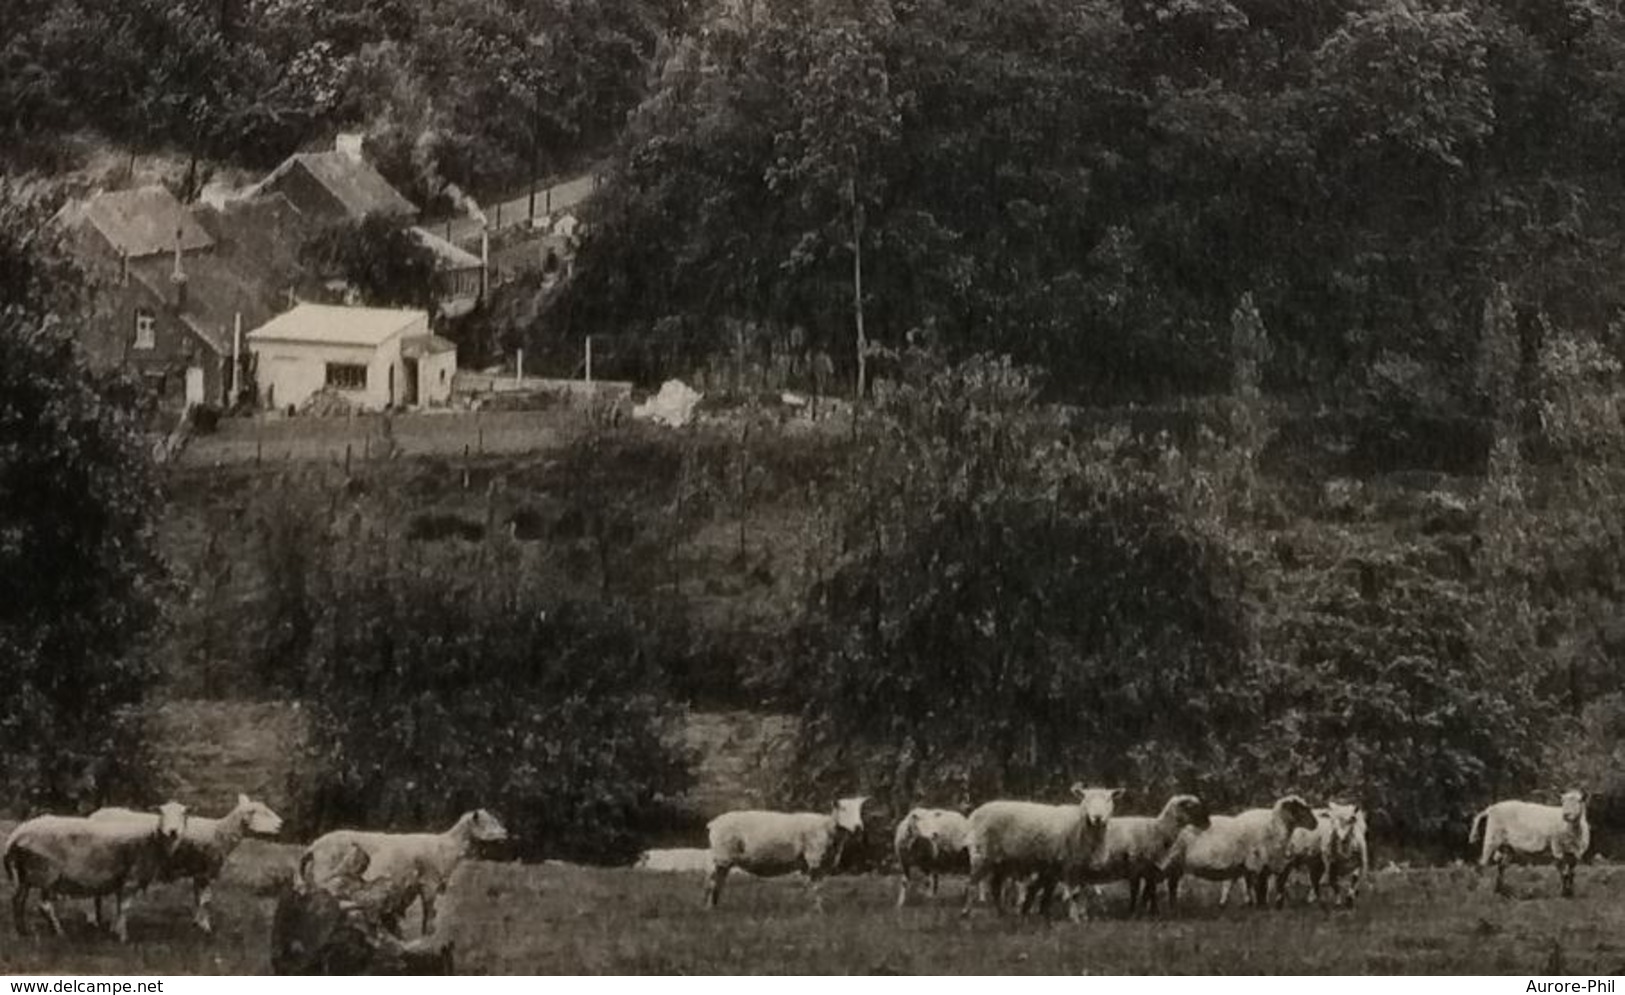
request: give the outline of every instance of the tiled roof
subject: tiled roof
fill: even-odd
[[[392,217],[409,217],[417,215],[417,208],[403,196],[366,160],[335,151],[314,153],[298,153],[286,160],[250,191],[255,193],[269,189],[283,176],[295,168],[302,168],[319,183],[338,201],[349,216],[357,220],[370,214]]]
[[[70,227],[89,226],[102,236],[115,253],[138,258],[174,251],[178,233],[181,251],[190,252],[211,247],[215,241],[175,197],[162,185],[153,185],[136,189],[100,193],[64,209],[61,219]]]

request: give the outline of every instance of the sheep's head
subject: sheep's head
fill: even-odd
[[[837,828],[853,835],[861,835],[864,831],[863,808],[869,796],[855,796],[840,799],[834,804],[833,817]]]
[[[1201,830],[1207,829],[1211,823],[1206,805],[1195,795],[1183,794],[1171,797],[1164,807],[1164,814],[1171,819],[1176,826],[1188,826]]]
[[[1571,823],[1576,823],[1585,816],[1589,797],[1587,792],[1582,790],[1571,790],[1565,792],[1561,797],[1561,809],[1564,820]]]
[[[1080,813],[1085,827],[1092,829],[1102,829],[1113,814],[1117,802],[1126,791],[1122,788],[1107,789],[1103,788],[1089,788],[1079,783],[1072,785],[1072,793],[1078,801]]]
[[[486,810],[478,809],[468,815],[470,835],[476,841],[490,843],[509,840],[509,833],[496,817]]]
[[[1347,843],[1353,840],[1363,818],[1359,805],[1331,803],[1323,810],[1330,827],[1330,832],[1334,840],[1340,844]]]
[[[249,832],[266,835],[278,835],[282,829],[283,821],[275,812],[262,802],[254,800],[240,793],[237,802],[237,809],[244,814],[246,827]]]
[[[172,853],[178,848],[183,837],[187,816],[187,806],[174,801],[170,801],[157,806],[158,823],[155,832],[162,843],[166,853]]]
[[[1318,824],[1315,812],[1303,798],[1297,795],[1288,795],[1278,800],[1274,807],[1278,817],[1285,823],[1289,831],[1300,828],[1311,831],[1317,830]]]

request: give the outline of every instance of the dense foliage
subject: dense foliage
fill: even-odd
[[[1341,549],[1323,569],[1281,562],[1326,553],[1297,549],[1237,483],[1246,466],[1246,445],[1214,439],[1196,460],[1160,443],[1145,449],[1121,433],[1075,438],[1041,405],[1026,373],[982,357],[954,366],[913,348],[900,356],[861,422],[834,501],[843,550],[828,581],[813,593],[802,629],[802,648],[780,677],[803,716],[794,795],[808,799],[858,787],[905,806],[927,798],[949,804],[1001,795],[1060,797],[1075,779],[1131,786],[1142,809],[1172,792],[1194,790],[1218,806],[1253,805],[1288,790],[1364,802],[1380,830],[1407,839],[1455,839],[1462,817],[1487,798],[1530,788],[1542,770],[1538,737],[1551,710],[1519,641],[1523,628],[1491,611],[1493,584],[1461,533],[1472,524],[1461,515],[1418,537],[1403,556],[1386,544]],[[1237,336],[1257,344],[1262,334],[1245,306],[1237,311]],[[1242,440],[1262,434],[1256,416],[1232,419]]]
[[[363,524],[361,511],[338,496],[324,503],[306,488],[283,486],[280,500],[266,504],[257,516],[273,591],[263,607],[265,646],[310,708],[311,742],[294,789],[298,824],[312,832],[341,825],[440,830],[469,808],[489,807],[516,836],[517,855],[615,862],[635,856],[644,834],[677,819],[688,775],[673,702],[651,641],[614,603],[576,600],[551,593],[529,575],[513,544],[487,540],[440,557],[402,546],[389,523]]]
[[[132,713],[155,676],[143,651],[143,638],[157,620],[160,571],[152,528],[159,498],[131,387],[117,379],[92,374],[74,343],[71,330],[85,315],[77,292],[84,280],[54,249],[46,211],[8,185],[0,185],[0,532],[0,671],[7,691],[0,699],[0,790],[20,806],[91,804],[111,798],[137,802],[146,780],[138,716]]]
[[[1625,97],[1625,17],[1613,3],[1509,0],[1084,0],[769,0],[720,15],[667,59],[658,86],[634,117],[561,315],[595,335],[612,328],[669,337],[685,331],[702,354],[731,318],[795,330],[851,367],[855,353],[854,247],[861,248],[862,308],[870,337],[895,344],[913,327],[934,323],[949,346],[964,352],[990,348],[1049,369],[1054,392],[1093,402],[1222,389],[1229,335],[1225,317],[1249,289],[1278,344],[1264,377],[1274,387],[1363,388],[1379,369],[1415,371],[1396,386],[1429,417],[1468,405],[1480,307],[1493,281],[1506,280],[1521,319],[1545,311],[1560,325],[1601,329],[1619,303],[1621,148],[1612,121]]]
[[[364,126],[373,134],[390,176],[423,203],[449,180],[477,190],[517,185],[609,140],[641,93],[649,60],[664,33],[680,25],[686,10],[681,0],[460,0],[429,4],[390,0],[3,0],[0,15],[9,32],[0,43],[0,134],[34,149],[72,128],[88,127],[141,148],[164,144],[194,155],[265,165],[338,128]]]
[[[384,217],[372,215],[357,221],[338,222],[314,233],[301,248],[301,259],[322,277],[342,279],[361,298],[359,302],[368,306],[429,308],[434,302],[437,290],[436,255],[407,229]]]

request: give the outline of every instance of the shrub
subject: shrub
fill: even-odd
[[[639,851],[643,834],[677,817],[679,798],[690,782],[685,758],[677,744],[677,712],[638,631],[611,607],[542,601],[519,585],[457,581],[502,572],[490,562],[482,570],[428,571],[358,560],[337,572],[334,599],[319,621],[310,698],[314,733],[309,769],[300,786],[300,822],[312,832],[343,824],[419,829],[449,825],[464,809],[493,808],[516,835],[515,849],[523,855],[612,862],[628,860]]]

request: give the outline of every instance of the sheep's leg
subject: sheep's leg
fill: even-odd
[[[1503,896],[1507,894],[1504,878],[1507,863],[1504,851],[1498,848],[1493,854],[1492,859],[1496,866],[1496,876],[1494,886],[1494,893]]]
[[[706,882],[704,905],[708,908],[715,908],[718,904],[723,885],[730,869],[729,865],[714,863]]]
[[[1575,894],[1574,886],[1575,870],[1577,859],[1573,853],[1566,854],[1560,859],[1559,866],[1561,885],[1561,895],[1565,898],[1573,898]]]
[[[1083,885],[1062,885],[1065,889],[1064,899],[1067,905],[1069,920],[1076,923],[1089,921],[1090,915],[1088,898],[1089,888]]]
[[[803,874],[807,885],[807,889],[812,899],[814,910],[821,914],[825,911],[821,895],[823,875],[815,870],[807,869]]]
[[[1316,904],[1320,899],[1321,885],[1323,877],[1328,870],[1318,862],[1312,862],[1306,867],[1309,880],[1309,891],[1307,898],[1307,904]],[[1335,887],[1335,881],[1327,882]]]
[[[938,872],[933,871],[930,876],[930,897],[933,899],[937,898],[939,890],[939,882],[940,876]]]
[[[905,864],[900,867],[900,875],[898,896],[896,902],[896,907],[900,909],[904,907],[907,903],[909,893],[910,877],[910,868]]]
[[[1159,915],[1157,892],[1157,878],[1152,874],[1143,874],[1140,878],[1142,900],[1148,915]]]
[[[1275,877],[1276,885],[1275,908],[1282,908],[1286,904],[1287,896],[1287,887],[1290,876],[1290,869],[1279,872]]]
[[[1178,904],[1178,896],[1182,875],[1176,871],[1166,872],[1166,879],[1168,899],[1168,905],[1170,914],[1174,913]]]
[[[421,909],[421,936],[428,937],[434,932],[436,924],[436,906],[439,890],[435,888],[426,888],[420,893]]]
[[[1131,918],[1135,913],[1139,905],[1141,888],[1141,877],[1132,874],[1127,880],[1128,890],[1128,912]]]
[[[106,928],[103,905],[103,901],[101,896],[97,896],[93,899],[95,924],[98,930]]]
[[[51,892],[42,889],[40,895],[38,906],[42,915],[56,936],[60,937],[65,934],[54,907],[54,897]]]
[[[194,878],[194,902],[195,906],[194,921],[197,928],[205,934],[212,934],[212,921],[210,912],[212,903],[212,889],[208,878]]]
[[[122,887],[114,892],[115,915],[114,926],[114,933],[121,943],[128,943],[128,905]]]
[[[27,879],[20,876],[12,898],[12,905],[15,929],[19,936],[26,937],[30,934],[27,924],[27,900],[30,889]]]
[[[1232,879],[1227,879],[1222,882],[1218,905],[1222,908],[1227,906],[1232,883]]]

